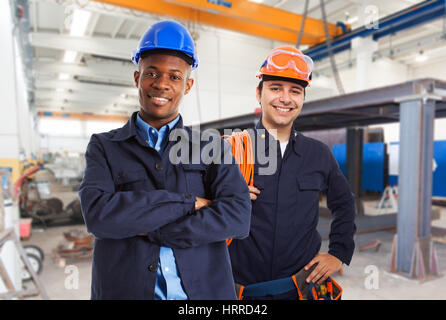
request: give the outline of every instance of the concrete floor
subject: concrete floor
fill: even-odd
[[[446,243],[434,242],[437,253],[442,276],[424,281],[411,280],[389,272],[391,257],[391,250],[394,233],[385,231],[371,233],[356,235],[356,250],[350,266],[345,266],[343,276],[336,274],[334,278],[343,288],[343,300],[370,300],[383,299],[388,300],[397,299],[446,299]],[[76,226],[51,227],[42,232],[33,228],[32,236],[23,243],[35,244],[41,247],[45,254],[44,266],[40,278],[48,294],[51,299],[74,300],[90,298],[91,269],[91,261],[61,267],[51,259],[51,253],[64,238],[62,233],[73,229],[85,230],[85,226],[80,225]],[[378,252],[370,250],[359,252],[358,247],[373,240],[379,240],[382,244]],[[446,227],[446,208],[442,208],[440,219],[433,221],[433,225]],[[322,252],[327,252],[328,241],[323,241]],[[75,287],[77,277],[79,287]],[[40,299],[40,297],[32,297],[31,299]],[[29,282],[27,286],[33,286]]]
[[[43,250],[45,257],[43,263],[43,269],[40,275],[40,279],[50,299],[57,300],[86,300],[90,299],[91,274],[91,260],[72,264],[67,263],[66,267],[61,267],[52,257],[53,250],[61,243],[65,241],[63,233],[72,230],[80,230],[87,231],[84,225],[74,225],[72,226],[50,227],[44,230],[40,228],[33,228],[32,233],[30,238],[22,242],[23,245],[30,244],[34,244],[38,246]],[[24,283],[24,286],[34,287],[32,281]],[[32,300],[42,298],[39,296],[27,298]]]

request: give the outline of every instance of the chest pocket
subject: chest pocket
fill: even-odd
[[[318,198],[319,196],[319,192],[323,191],[325,189],[324,186],[323,180],[321,176],[316,174],[316,175],[312,174],[314,175],[309,175],[297,177],[298,190],[301,197],[306,199],[309,200],[314,200]]]
[[[203,197],[208,199],[208,195],[206,194],[205,183],[206,174],[207,166],[203,164],[182,164],[183,169],[185,174],[186,181],[187,191],[192,194],[199,197]]]
[[[321,191],[321,183],[320,178],[304,177],[298,177],[297,179],[298,181],[298,185],[300,190],[305,191],[309,190],[310,191]]]
[[[115,178],[115,182],[117,186],[118,191],[127,191],[144,190],[148,188],[148,181],[145,169],[140,169],[132,171],[127,171],[119,172]]]
[[[310,174],[312,175],[308,175],[297,177],[297,184],[299,187],[299,191],[304,192],[314,192],[317,194],[322,191],[326,189],[323,177],[321,175],[317,174]]]

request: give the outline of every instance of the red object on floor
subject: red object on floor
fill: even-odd
[[[22,218],[24,219],[20,219],[19,228],[20,237],[23,238],[28,238],[31,234],[31,230],[32,218]]]

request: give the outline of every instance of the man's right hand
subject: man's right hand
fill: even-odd
[[[250,197],[252,201],[253,199],[253,201],[257,199],[257,195],[260,194],[260,190],[253,186],[248,186],[250,193]]]
[[[207,199],[198,197],[196,197],[195,207],[195,211],[196,211],[205,206],[207,206],[211,204],[211,201]]]

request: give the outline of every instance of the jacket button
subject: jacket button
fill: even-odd
[[[149,271],[153,272],[157,272],[158,266],[155,262],[154,264],[149,265],[149,268],[148,266]]]
[[[163,170],[163,164],[161,163],[156,163],[155,166],[156,170],[160,171]]]

